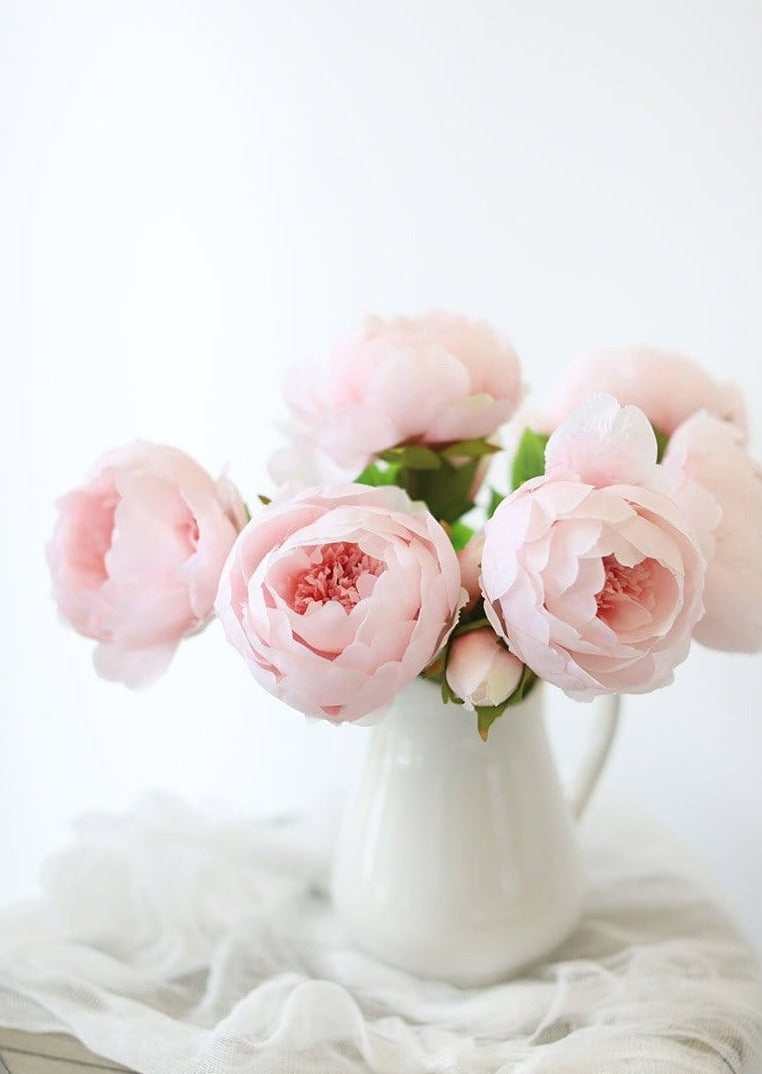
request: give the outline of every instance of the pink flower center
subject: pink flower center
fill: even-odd
[[[613,554],[602,559],[605,571],[604,585],[596,595],[597,611],[598,617],[613,626],[622,616],[623,612],[635,605],[648,612],[653,612],[655,604],[653,569],[656,565],[652,559],[646,559],[633,566],[626,566],[620,563]]]
[[[291,605],[297,613],[302,614],[313,604],[324,604],[328,602],[338,602],[348,612],[371,590],[370,579],[377,577],[386,569],[383,562],[363,552],[357,544],[340,542],[325,545],[315,549],[312,554],[312,566],[296,578]]]
[[[112,541],[116,508],[121,498],[114,488],[104,492],[92,493],[86,490],[78,491],[72,494],[72,499],[76,498],[79,510],[75,512],[69,537],[69,551],[70,561],[83,586],[94,589],[100,587],[108,578],[105,560]]]
[[[186,522],[182,523],[178,526],[178,535],[185,546],[188,548],[189,554],[193,554],[197,550],[200,537],[200,531],[197,519],[191,515]]]

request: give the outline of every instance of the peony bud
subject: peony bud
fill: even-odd
[[[468,594],[468,601],[465,607],[465,611],[470,613],[482,597],[479,581],[482,551],[484,543],[484,535],[482,531],[473,535],[465,546],[458,554],[458,559],[461,575],[461,584]]]
[[[520,682],[524,669],[523,663],[507,649],[490,627],[484,627],[457,636],[450,646],[446,671],[447,682],[454,694],[464,702],[467,709],[472,711],[478,706],[494,707],[503,703],[513,694]]]

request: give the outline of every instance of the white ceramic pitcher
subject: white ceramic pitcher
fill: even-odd
[[[333,902],[359,947],[387,962],[410,971],[463,986],[475,986],[507,978],[553,949],[575,928],[584,906],[584,877],[574,828],[608,755],[618,719],[618,697],[599,698],[600,713],[590,746],[568,797],[563,793],[549,746],[543,712],[543,685],[538,683],[524,702],[510,709],[492,725],[486,744],[477,733],[475,715],[454,704],[442,704],[439,688],[418,678],[396,697],[385,720],[373,729],[358,788],[347,804],[336,853],[332,890]]]

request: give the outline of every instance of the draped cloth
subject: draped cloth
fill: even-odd
[[[593,806],[580,831],[590,885],[585,919],[563,946],[518,979],[481,989],[463,989],[414,977],[360,953],[347,937],[326,896],[336,810],[323,805],[298,818],[267,820],[236,817],[154,796],[126,815],[89,815],[77,823],[72,844],[45,863],[41,897],[0,911],[0,1025],[34,1032],[69,1031],[95,1052],[145,1074],[552,1074],[759,1074],[762,1070],[762,994],[754,957],[719,908],[708,883],[654,823],[610,805]]]

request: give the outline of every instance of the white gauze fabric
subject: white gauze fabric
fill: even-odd
[[[762,997],[753,958],[671,843],[654,826],[606,807],[597,809],[581,829],[591,887],[587,915],[571,939],[547,961],[516,980],[483,989],[463,990],[396,971],[354,949],[325,896],[335,818],[331,811],[313,810],[307,819],[276,821],[238,819],[154,797],[127,816],[89,816],[78,825],[75,845],[51,860],[44,870],[44,896],[0,913],[0,1024],[32,1032],[69,1030],[95,1052],[145,1074],[504,1074],[759,1074],[762,1069]]]

